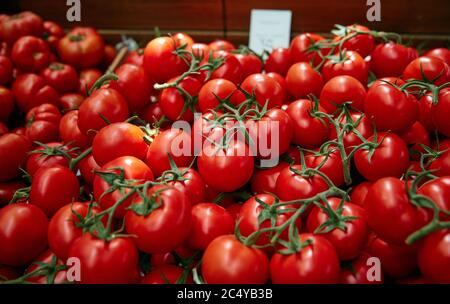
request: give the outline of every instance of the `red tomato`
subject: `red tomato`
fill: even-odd
[[[366,91],[363,85],[356,78],[345,75],[337,76],[329,80],[324,86],[321,92],[320,97],[320,105],[329,113],[334,113],[337,109],[337,107],[347,103],[353,108],[359,110],[364,110],[364,100],[366,96]]]
[[[377,134],[377,142],[379,146],[375,148],[374,153],[369,157],[370,150],[366,149],[360,149],[355,152],[354,157],[356,168],[368,181],[375,181],[383,177],[399,177],[406,172],[409,166],[409,158],[408,149],[404,141],[398,136],[392,133],[386,133],[382,132]],[[375,136],[373,136],[368,139],[369,142],[373,142]]]
[[[13,65],[11,61],[8,57],[0,55],[0,85],[3,85],[9,83],[13,76]]]
[[[314,148],[319,146],[328,139],[330,130],[329,123],[326,119],[321,119],[311,113],[313,106],[312,101],[305,99],[301,99],[292,103],[287,107],[286,112],[290,117],[293,124],[294,130],[293,143],[297,144],[305,148]],[[318,111],[321,112],[326,112],[319,104]]]
[[[204,43],[195,43],[191,46],[191,50],[195,57],[199,62],[203,62],[208,59],[210,51],[211,51],[208,45]]]
[[[52,104],[45,103],[33,108],[27,113],[26,118],[27,123],[26,130],[26,134],[30,141],[34,142],[49,143],[47,142],[57,141],[59,138],[59,126],[61,118],[61,115],[57,107]]]
[[[423,153],[426,151],[422,147],[422,145],[426,146],[430,146],[430,137],[428,132],[423,125],[419,122],[415,122],[408,130],[400,135],[405,142],[408,146],[411,159],[419,160],[422,152]]]
[[[0,121],[7,121],[14,109],[15,102],[14,101],[14,97],[12,93],[8,88],[1,86],[0,87]]]
[[[247,54],[241,54],[237,53],[239,54],[234,54],[234,57],[237,58],[240,63],[242,67],[242,73],[244,78],[257,73],[261,73],[263,68],[263,65],[260,58],[254,54],[251,53]]]
[[[69,167],[69,160],[65,157],[64,153],[70,156],[75,156],[70,152],[68,147],[59,142],[52,142],[47,144],[44,146],[38,146],[35,150],[31,151],[26,163],[26,169],[29,175],[33,176],[38,169],[45,167],[52,167],[57,165],[67,167]]]
[[[50,103],[54,105],[59,106],[59,97],[57,91],[52,87],[48,85],[44,78],[34,74],[22,74],[16,78],[12,86],[12,90],[14,94],[18,106],[20,110],[24,112],[28,112],[32,108],[40,105],[44,103]]]
[[[243,244],[233,235],[223,235],[213,240],[205,250],[202,261],[202,274],[206,282],[210,284],[261,284],[266,283],[269,278],[269,262],[267,256],[263,251],[249,247]]]
[[[60,103],[62,108],[62,110],[64,113],[68,111],[75,110],[77,110],[82,103],[85,99],[85,96],[80,94],[81,93],[67,93],[63,95],[62,95],[60,99]]]
[[[322,73],[326,82],[334,77],[344,75],[351,76],[355,78],[360,81],[364,85],[366,85],[368,80],[368,68],[366,63],[362,57],[357,52],[351,51],[347,51],[343,54],[343,58],[333,59],[328,59],[325,63],[322,68]]]
[[[450,284],[450,233],[449,229],[444,229],[435,232],[425,237],[419,246],[418,255],[418,265],[423,275],[434,283],[445,284]]]
[[[179,171],[183,173],[179,178],[172,179],[170,171],[169,170],[167,174],[168,178],[165,182],[169,185],[184,193],[189,199],[192,205],[205,201],[206,193],[206,188],[204,183],[199,173],[195,170],[191,168],[179,168]]]
[[[89,155],[82,159],[78,164],[78,168],[83,179],[88,185],[92,185],[96,176],[95,172],[100,170],[101,168],[95,161],[93,156],[91,155],[93,154],[89,154]]]
[[[148,146],[144,139],[145,134],[140,127],[124,122],[118,122],[106,126],[97,133],[93,141],[92,148],[93,148],[92,153],[96,162],[101,166],[121,156],[133,156],[139,159],[144,160],[147,154]]]
[[[201,112],[204,113],[208,112],[208,110],[213,110],[220,106],[219,99],[218,101],[217,97],[230,103],[236,107],[246,99],[243,93],[238,90],[236,85],[232,82],[228,80],[224,79],[213,79],[204,84],[198,94],[198,106]]]
[[[364,208],[349,202],[343,202],[341,215],[345,217],[349,216],[356,217],[356,219],[344,222],[345,230],[341,230],[338,226],[327,233],[320,234],[329,240],[336,250],[340,260],[350,260],[359,256],[364,249],[368,240],[370,230],[366,220],[366,214]],[[307,230],[312,233],[315,232],[318,227],[331,219],[327,213],[316,205],[311,211],[308,217],[307,224]],[[341,198],[330,197],[327,200],[330,207],[336,211],[341,203]]]
[[[208,44],[208,46],[211,50],[216,51],[222,50],[227,51],[232,51],[237,48],[229,41],[221,39],[218,39]]]
[[[64,34],[64,29],[58,23],[50,21],[45,21],[43,24],[43,33],[42,37],[47,43],[53,51],[56,51],[60,39],[64,37],[65,33]]]
[[[305,163],[308,168],[318,168],[320,165],[319,171],[323,173],[332,181],[335,186],[341,186],[345,183],[344,170],[344,166],[340,152],[336,147],[331,146],[321,151],[318,149],[313,151],[305,154]]]
[[[280,199],[286,201],[310,198],[311,197],[321,192],[325,191],[329,188],[326,183],[322,177],[318,175],[314,175],[309,177],[300,175],[290,169],[298,170],[302,170],[300,165],[294,165],[290,167],[287,167],[281,171],[276,183],[276,193]]]
[[[344,267],[341,271],[340,278],[340,284],[383,284],[384,282],[383,274],[381,271],[381,280],[379,281],[369,279],[368,274],[371,270],[372,264],[367,265],[370,258],[375,258],[364,251],[358,258],[352,261],[348,268]]]
[[[403,73],[403,79],[408,80],[414,79],[417,80],[421,80],[432,83],[438,86],[450,81],[450,67],[444,62],[440,59],[432,57],[419,57],[408,64],[405,69]]]
[[[450,50],[446,48],[434,48],[436,49],[432,49],[425,53],[423,56],[437,58],[443,61],[449,65],[450,67]]]
[[[418,189],[417,194],[425,196],[431,199],[436,205],[439,209],[446,211],[450,211],[450,176],[446,176],[442,177],[439,177],[433,180],[429,181],[424,184]],[[439,217],[443,220],[448,220],[449,216],[442,213]]]
[[[147,194],[148,201],[143,201],[140,197],[125,214],[125,228],[126,232],[136,236],[134,240],[137,248],[147,253],[165,253],[175,249],[179,246],[188,238],[191,221],[191,207],[188,197],[183,193],[170,186],[158,185],[150,189]]]
[[[315,65],[319,64],[322,60],[318,53],[308,51],[309,48],[316,43],[324,39],[322,36],[316,34],[310,33],[305,33],[297,36],[292,39],[289,49],[292,62],[294,63],[301,62],[309,62],[313,59]]]
[[[2,19],[0,26],[0,35],[4,41],[11,45],[17,40],[21,37],[29,35],[40,37],[43,31],[43,23],[41,18],[37,15],[29,11],[25,11],[18,14],[10,16],[7,18]]]
[[[404,244],[405,240],[409,235],[422,227],[430,221],[430,212],[425,209],[417,207],[410,202],[406,189],[405,182],[393,177],[387,177],[378,180],[370,187],[365,200],[365,208],[367,212],[367,217],[369,225],[378,236],[385,241],[394,244]]]
[[[0,182],[3,182],[11,180],[16,177],[18,177],[22,172],[18,169],[25,164],[27,154],[31,147],[30,141],[24,136],[12,133],[11,133],[0,136]],[[13,151],[15,153],[10,153]]]
[[[303,248],[298,252],[287,255],[283,255],[279,253],[274,254],[271,259],[270,264],[271,279],[273,284],[330,284],[337,283],[339,279],[340,268],[338,256],[332,244],[325,238],[321,236],[308,233],[304,233],[299,235],[299,241],[303,243],[310,239],[310,244]]]
[[[96,238],[88,232],[73,242],[69,250],[68,256],[78,258],[80,263],[81,284],[124,284],[135,283],[138,275],[138,260],[139,262],[138,252],[131,238],[125,237],[117,237],[110,240],[104,240]]]
[[[146,107],[139,112],[139,118],[143,119],[146,122],[150,123],[151,125],[156,124],[162,121],[162,125],[161,123],[159,128],[164,130],[168,123],[164,118],[165,118],[160,105],[159,102],[150,102],[152,103],[148,103]]]
[[[235,222],[232,216],[225,208],[213,203],[201,203],[194,206],[191,211],[192,215],[191,229],[187,241],[190,248],[201,250],[205,250],[210,243],[216,238],[222,235],[232,234],[234,231],[234,226]]]
[[[24,36],[17,40],[14,45],[12,50],[11,57],[16,67],[23,71],[28,72],[38,72],[47,67],[50,62],[50,51],[47,45],[43,40],[36,37],[30,36]]]
[[[30,203],[39,207],[50,217],[63,206],[75,200],[79,196],[80,186],[75,174],[66,167],[57,165],[50,167],[43,167],[36,171],[33,177],[33,182],[31,188],[29,201]]]
[[[249,94],[254,94],[255,98],[259,105],[264,106],[267,102],[267,108],[270,109],[276,107],[280,107],[284,103],[285,93],[283,89],[279,83],[275,79],[271,78],[264,74],[253,74],[249,76],[242,82],[241,87],[244,90]]]
[[[280,162],[279,164],[271,168],[266,169],[262,168],[256,168],[251,180],[251,188],[254,193],[275,193],[276,189],[276,183],[281,171],[289,165],[285,162]]]
[[[184,274],[185,270],[181,267],[173,265],[163,265],[153,270],[148,273],[141,279],[140,284],[174,284],[178,283],[187,284],[192,284],[193,282],[192,278],[189,274],[184,280]]]
[[[109,66],[113,62],[117,55],[117,53],[116,49],[113,45],[107,44],[104,49],[104,54],[102,64],[105,68],[108,68]]]
[[[68,283],[67,276],[67,271],[64,269],[52,273],[50,269],[47,274],[37,274],[27,278],[26,282],[38,284],[59,284]],[[26,269],[25,274],[31,273],[37,270],[41,266],[46,265],[50,267],[58,267],[65,265],[62,260],[56,258],[56,257],[52,251],[48,250],[43,253]]]
[[[370,55],[375,47],[375,39],[372,35],[368,34],[358,34],[355,36],[352,35],[356,32],[369,32],[370,30],[369,28],[358,24],[354,24],[352,25],[346,26],[346,35],[342,37],[336,37],[338,42],[342,39],[347,39],[343,44],[342,48],[348,50],[357,52],[364,58]],[[354,37],[348,38],[349,36],[353,36]]]
[[[175,53],[178,47],[182,46],[172,37],[157,37],[148,43],[144,51],[144,55],[143,66],[148,76],[157,83],[165,83],[170,79],[179,75],[180,75],[188,69],[188,66],[183,59],[184,55]]]
[[[352,191],[350,193],[350,199],[352,203],[358,205],[362,207],[364,207],[367,194],[372,184],[371,182],[364,181],[360,183],[353,187]]]
[[[216,69],[212,72],[210,79],[216,79],[221,78],[226,79],[233,82],[233,83],[238,84],[242,81],[244,77],[243,70],[242,66],[238,59],[233,55],[225,51],[217,51],[212,54],[213,58],[217,60],[221,59],[222,64]]]
[[[119,168],[123,170],[123,179],[126,181],[133,181],[133,184],[137,184],[153,180],[154,178],[153,174],[149,167],[142,161],[132,156],[122,156],[111,161],[102,166],[99,172],[108,173],[114,173],[120,176],[121,172]],[[94,179],[93,186],[93,191],[95,199],[104,210],[111,207],[131,190],[126,188],[116,187],[115,189],[111,181],[107,178],[103,179],[101,175],[97,174]],[[136,193],[125,200],[121,205],[117,207],[114,217],[122,219],[126,212],[126,209],[138,195]],[[104,193],[112,187],[113,187],[113,192]]]
[[[2,245],[2,250],[0,250],[0,263],[4,265],[15,266],[25,265],[30,262],[46,249],[47,243],[47,236],[48,220],[44,213],[37,207],[29,204],[21,203],[17,203],[3,207],[0,211],[0,242]]]
[[[147,75],[142,67],[131,64],[122,64],[115,72],[119,79],[116,81],[111,81],[109,85],[111,88],[115,89],[121,93],[126,100],[131,111],[135,111],[143,108],[146,104],[150,102],[150,96],[153,90],[152,83],[150,79]]]
[[[79,74],[79,90],[78,88],[79,93],[85,96],[87,96],[89,91],[97,80],[104,74],[99,70],[95,68],[89,68],[87,69],[81,70]]]
[[[66,113],[61,119],[59,126],[59,134],[62,140],[65,144],[69,144],[75,147],[84,148],[88,146],[90,142],[90,138],[86,135],[81,132],[78,126],[78,110],[74,110]]]
[[[93,67],[102,62],[104,54],[104,49],[105,45],[102,37],[92,28],[76,27],[70,31],[67,35],[60,40],[57,48],[59,56],[62,62],[67,63],[78,68],[83,69]]]
[[[415,49],[393,42],[389,42],[377,45],[371,55],[371,69],[375,74],[378,78],[385,77],[397,77],[401,76],[403,72],[406,67],[410,62],[418,57],[418,53]]]
[[[170,154],[175,163],[179,167],[188,167],[192,161],[193,157],[191,142],[191,137],[185,132],[179,129],[169,129],[158,134],[153,140],[149,147],[145,161],[152,170],[156,177],[159,177],[165,171],[171,169],[168,153]]]
[[[69,257],[68,252],[73,242],[83,234],[83,229],[77,226],[80,222],[78,215],[84,218],[89,214],[91,216],[101,212],[100,208],[93,206],[89,207],[89,203],[74,202],[61,207],[53,216],[50,221],[48,228],[48,241],[50,249],[60,259],[64,261]],[[106,216],[101,219],[105,225]]]
[[[431,105],[430,115],[433,124],[440,133],[446,136],[450,136],[450,123],[447,118],[450,113],[450,89],[444,89],[439,92],[438,99],[438,103],[435,105]]]
[[[5,205],[7,205],[12,199],[15,193],[18,189],[26,187],[25,183],[19,182],[8,182],[6,183],[0,183],[0,206]]]
[[[266,61],[265,66],[265,71],[268,73],[274,72],[284,76],[287,72],[290,66],[292,65],[290,52],[288,48],[276,48],[272,50],[272,51],[269,55]]]
[[[288,71],[286,77],[286,82],[289,93],[296,98],[302,98],[306,97],[310,94],[317,96],[319,96],[323,86],[323,78],[309,63],[305,62],[300,62],[291,66]]]
[[[78,127],[82,133],[93,137],[93,131],[97,130],[97,131],[107,125],[105,119],[110,123],[125,121],[128,117],[128,107],[126,101],[118,91],[110,88],[102,88],[97,90],[85,100],[79,108],[78,117]]]
[[[75,69],[71,66],[66,64],[58,63],[51,63],[47,68],[41,71],[41,75],[47,82],[50,85],[54,88],[60,93],[64,93],[77,90],[79,84],[78,75]]]
[[[133,50],[129,52],[128,53],[123,62],[124,63],[133,64],[140,67],[143,67],[144,55],[144,50],[140,48],[139,49]]]

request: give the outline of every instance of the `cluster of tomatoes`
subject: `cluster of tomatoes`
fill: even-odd
[[[294,37],[289,48],[278,48],[264,55],[221,39],[208,44],[196,43],[184,32],[152,39],[143,49],[129,50],[119,66],[107,68],[117,54],[93,28],[77,27],[65,33],[57,23],[45,21],[30,11],[13,16],[0,15],[0,280],[9,283],[61,283],[72,281],[87,283],[380,283],[385,282],[450,283],[450,88],[450,49],[436,48],[419,55],[417,50],[401,43],[401,37],[393,33],[378,32],[359,25],[337,26],[330,40],[308,32]],[[268,156],[253,143],[265,140],[272,144],[273,155]],[[260,132],[268,122],[278,125],[276,131]],[[193,128],[194,133],[171,124],[182,121]],[[269,157],[277,161],[270,167],[262,166]],[[200,135],[200,144],[194,140],[196,129]]]

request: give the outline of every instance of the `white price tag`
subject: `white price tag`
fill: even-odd
[[[253,9],[251,13],[249,47],[257,53],[261,53],[265,50],[270,51],[274,48],[281,47],[288,47],[290,42],[291,27],[292,11],[288,10],[271,10]]]

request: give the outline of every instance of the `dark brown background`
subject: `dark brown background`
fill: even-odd
[[[224,36],[238,43],[247,43],[250,12],[251,8],[282,9],[289,9],[293,11],[292,34],[305,31],[328,32],[336,23],[343,24],[362,23],[379,30],[392,31],[416,37],[420,40],[436,40],[445,41],[450,39],[450,0],[382,0],[381,22],[370,23],[366,19],[366,0],[327,1],[323,0],[187,0],[81,0],[82,5],[81,14],[83,20],[79,23],[71,23],[66,20],[66,0],[0,0],[1,11],[10,13],[23,10],[32,10],[45,18],[60,22],[67,28],[76,25],[88,25],[98,27],[110,40],[117,40],[121,33],[147,41],[153,34],[153,29],[156,25],[164,32],[186,31],[194,36],[197,40],[202,41]]]

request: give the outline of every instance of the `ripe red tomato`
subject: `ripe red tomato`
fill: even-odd
[[[44,146],[40,146],[31,152],[26,163],[26,169],[29,175],[33,176],[38,169],[45,167],[52,167],[56,165],[67,167],[69,167],[69,160],[64,156],[62,152],[66,152],[69,156],[73,156],[74,153],[70,151],[68,147],[59,142],[52,142],[47,144]]]
[[[138,114],[140,118],[149,123],[152,125],[154,124],[161,123],[160,125],[160,129],[165,130],[168,125],[168,121],[163,121],[164,119],[162,118],[165,118],[160,105],[159,102],[150,102],[152,103],[148,103],[146,107],[141,110]]]
[[[148,181],[152,181],[154,178],[152,171],[144,162],[132,156],[122,156],[111,161],[102,166],[99,172],[108,173],[114,173],[120,176],[121,172],[119,168],[123,170],[123,178],[126,180],[132,180],[136,184],[142,183]],[[112,184],[97,174],[94,179],[93,188],[94,197],[99,204],[104,210],[111,207],[124,196],[132,190],[125,188],[113,188],[114,191],[107,193],[104,192],[114,186]],[[114,216],[116,218],[123,218],[126,212],[126,209],[138,195],[135,193],[123,202],[116,210]]]
[[[171,169],[168,153],[170,155],[178,167],[188,167],[192,161],[193,157],[192,149],[191,138],[187,133],[179,129],[169,129],[158,134],[153,140],[149,147],[145,161],[157,178],[165,171]]]
[[[377,45],[371,55],[371,69],[375,74],[378,78],[385,77],[397,77],[401,76],[406,67],[410,62],[418,57],[418,53],[415,49],[393,42],[390,42]]]
[[[372,35],[366,34],[358,34],[353,37],[348,39],[348,37],[354,35],[354,32],[358,31],[359,32],[367,32],[371,30],[368,27],[357,24],[346,26],[346,30],[347,34],[342,37],[336,37],[335,41],[339,41],[342,39],[347,39],[343,44],[342,48],[348,50],[357,52],[364,58],[370,55],[375,47],[375,39]]]
[[[139,249],[147,253],[165,253],[173,250],[182,244],[187,238],[189,234],[191,221],[191,205],[189,199],[185,194],[170,186],[158,185],[150,189],[147,194],[148,202],[143,201],[142,198],[138,198],[126,213],[125,218],[125,228],[126,232],[136,236],[134,242]]]
[[[342,76],[337,76],[331,79],[326,83],[323,88],[320,95],[320,105],[329,113],[334,113],[337,109],[337,107],[347,103],[353,108],[359,110],[364,110],[364,100],[366,96],[366,91],[363,85],[355,78],[350,76],[344,75],[340,75]]]
[[[368,240],[370,230],[366,220],[366,214],[364,209],[357,205],[345,201],[342,206],[342,211],[341,215],[345,217],[350,216],[357,218],[344,223],[346,231],[337,227],[330,231],[322,234],[321,235],[328,239],[335,248],[340,260],[350,260],[359,256],[364,249]],[[329,215],[319,207],[315,206],[311,211],[308,217],[307,224],[307,230],[312,233],[322,224],[330,220]],[[341,198],[331,197],[327,199],[327,200],[330,207],[336,211],[341,203]]]
[[[222,50],[231,52],[232,51],[237,48],[229,41],[221,39],[218,39],[208,44],[208,46],[211,50],[215,51],[219,51]]]
[[[11,61],[8,57],[0,55],[0,85],[3,85],[9,83],[13,76],[13,65]]]
[[[403,244],[408,236],[428,223],[430,219],[430,212],[425,209],[417,207],[410,202],[406,189],[405,182],[396,178],[390,177],[386,177],[378,180],[370,187],[365,200],[365,208],[367,212],[367,217],[369,225],[378,236],[385,241],[390,243],[399,245]]]
[[[263,251],[249,247],[243,244],[233,235],[223,235],[213,240],[205,250],[202,261],[202,274],[206,282],[210,284],[261,284],[266,283],[269,278],[269,262],[267,256]]]
[[[94,155],[90,154],[84,158],[79,162],[77,166],[80,171],[81,176],[85,182],[89,185],[93,185],[94,180],[96,176],[95,172],[100,170],[101,168],[95,161],[93,156]]]
[[[180,75],[188,69],[188,66],[183,59],[183,54],[179,55],[175,52],[181,45],[172,37],[157,37],[148,43],[144,51],[143,68],[144,66],[145,71],[150,78],[157,83],[165,83],[170,79],[179,75]]]
[[[138,49],[130,51],[128,53],[124,59],[123,61],[124,65],[125,63],[129,64],[133,64],[140,67],[143,67],[144,55],[144,51],[142,48],[138,48]]]
[[[255,170],[251,180],[251,188],[254,193],[275,193],[276,189],[276,182],[281,171],[289,165],[285,162],[280,162],[279,164],[271,168],[255,168]]]
[[[59,140],[59,126],[61,118],[61,115],[57,107],[52,104],[45,103],[33,108],[27,113],[26,118],[27,123],[26,128],[26,135],[30,141],[35,142],[47,143]]]
[[[321,70],[325,81],[327,81],[337,76],[344,75],[351,76],[355,78],[360,81],[364,85],[366,85],[368,81],[368,68],[366,63],[362,57],[357,52],[353,51],[346,51],[344,54],[342,59],[328,59],[323,66]]]
[[[335,146],[330,146],[322,151],[321,152],[319,148],[311,152],[305,154],[305,163],[308,168],[318,168],[320,165],[319,171],[323,173],[332,181],[335,186],[341,186],[345,183],[344,170],[344,166],[340,152]],[[300,154],[299,157],[300,160]]]
[[[236,107],[246,99],[243,93],[237,89],[237,86],[232,82],[228,80],[218,78],[220,79],[213,79],[205,83],[200,90],[198,94],[198,106],[201,112],[204,113],[216,109],[219,105],[219,101],[217,97],[230,103]]]
[[[54,105],[59,106],[59,97],[57,91],[52,87],[48,85],[44,78],[34,74],[22,74],[16,78],[12,86],[12,90],[14,94],[17,104],[20,110],[24,112],[28,112],[32,108],[40,105],[44,103],[50,103]]]
[[[49,66],[41,71],[41,76],[45,79],[48,84],[54,88],[61,94],[69,92],[74,91],[78,88],[79,84],[78,75],[75,69],[71,66],[66,64],[58,63],[51,63]]]
[[[48,228],[48,243],[51,250],[58,258],[64,261],[69,257],[68,252],[73,242],[83,234],[83,229],[77,226],[80,222],[78,215],[84,218],[89,214],[91,216],[100,213],[101,209],[95,206],[89,207],[89,203],[74,202],[61,207],[53,216],[50,221]],[[102,221],[106,224],[106,217],[102,217]]]
[[[445,176],[443,177],[439,177],[433,180],[429,181],[424,184],[418,189],[417,194],[425,196],[431,199],[436,205],[436,206],[445,211],[450,211],[450,176]],[[443,220],[448,220],[449,216],[442,213],[439,217]]]
[[[169,185],[184,193],[189,199],[192,205],[194,205],[205,201],[206,195],[206,188],[204,183],[199,173],[195,170],[191,168],[179,168],[179,171],[185,173],[178,179],[171,180],[171,173],[169,173],[166,182]]]
[[[93,67],[102,62],[104,54],[104,49],[105,45],[103,39],[93,28],[76,27],[69,32],[59,41],[57,49],[58,50],[58,54],[62,62],[67,63],[77,68],[82,69]]]
[[[304,98],[311,94],[319,96],[323,86],[323,79],[320,73],[315,70],[309,63],[305,62],[300,62],[291,66],[288,71],[286,77],[286,82],[289,93],[296,98]]]
[[[30,141],[24,136],[12,133],[11,133],[0,136],[0,182],[3,182],[11,180],[16,177],[18,177],[22,172],[18,169],[25,164],[27,154],[31,147]],[[13,151],[15,153],[10,153]]]
[[[425,57],[420,57],[410,62],[406,67],[403,73],[403,79],[408,80],[414,79],[417,80],[421,80],[432,83],[438,86],[450,81],[450,67],[444,62],[440,59],[432,57],[427,57],[423,56]]]
[[[42,37],[47,43],[50,47],[52,51],[56,51],[60,39],[64,37],[65,33],[63,28],[62,27],[62,26],[55,22],[51,21],[44,21],[43,26],[43,33]]]
[[[271,78],[264,74],[253,74],[249,76],[242,82],[241,87],[244,90],[249,94],[254,94],[257,101],[259,105],[264,106],[267,102],[267,108],[270,109],[276,107],[280,107],[284,102],[285,97],[285,93],[279,83],[275,79]]]
[[[272,283],[277,284],[330,284],[337,283],[339,279],[340,268],[338,256],[332,244],[325,238],[321,236],[308,233],[303,233],[298,237],[301,243],[311,240],[311,243],[296,253],[285,255],[277,253],[272,256],[270,263],[270,270]]]
[[[90,142],[90,138],[88,136],[81,132],[78,126],[78,110],[73,110],[66,113],[61,119],[59,126],[59,134],[62,140],[65,144],[69,144],[74,147],[84,148],[88,146]]]
[[[97,131],[107,125],[105,119],[110,123],[125,121],[128,117],[128,107],[126,101],[118,91],[110,88],[102,88],[97,90],[83,102],[79,109],[78,116],[78,126],[81,132],[91,137],[95,135],[93,131],[97,130]]]
[[[195,43],[191,46],[191,50],[197,60],[202,63],[206,60],[208,59],[210,51],[211,51],[208,45],[204,43]]]
[[[187,238],[187,243],[190,248],[201,250],[205,250],[210,243],[216,238],[222,235],[232,234],[234,231],[234,226],[235,222],[232,216],[225,208],[213,203],[201,203],[196,205],[192,209],[192,219],[190,232]]]
[[[218,58],[224,62],[216,69],[215,69],[211,75],[210,79],[216,79],[221,78],[226,79],[236,84],[241,83],[244,78],[243,69],[241,64],[235,56],[231,54],[226,51],[221,50],[219,51],[215,51],[212,55],[213,58],[217,60]]]
[[[13,61],[15,66],[21,70],[27,72],[38,72],[47,67],[50,62],[50,51],[45,41],[39,38],[31,36],[24,36],[17,40],[14,45],[12,49],[11,57]]]
[[[96,162],[101,166],[121,156],[133,156],[139,159],[144,160],[147,154],[148,146],[144,139],[145,134],[139,126],[124,122],[116,122],[118,123],[113,123],[102,128],[96,135],[93,141],[92,148],[93,148],[92,153]]]
[[[99,70],[95,68],[87,68],[89,69],[84,69],[80,71],[79,76],[79,90],[78,88],[79,93],[83,95],[83,96],[87,96],[89,91],[97,80],[104,74]]]
[[[270,54],[269,55],[265,63],[265,71],[268,73],[274,72],[284,76],[287,72],[291,65],[292,65],[290,52],[288,48],[274,48]]]
[[[364,111],[368,118],[373,121],[378,131],[385,131],[402,132],[407,130],[418,118],[418,103],[416,98],[411,94],[407,94],[388,84],[382,84],[370,88],[367,93],[364,106]]]
[[[446,119],[450,113],[450,89],[447,88],[440,91],[438,97],[438,103],[435,105],[431,105],[430,116],[431,120],[433,124],[440,133],[446,136],[450,136],[450,124],[448,119]]]
[[[142,67],[131,64],[122,64],[115,72],[119,79],[116,81],[111,81],[109,85],[112,88],[120,92],[126,100],[131,112],[132,111],[136,111],[142,109],[146,104],[150,102],[150,96],[153,90],[152,83]]]
[[[10,16],[6,18],[2,19],[0,26],[0,35],[4,41],[11,45],[17,40],[21,37],[29,35],[39,37],[42,35],[43,29],[43,23],[41,18],[37,15],[29,11],[25,11],[18,14]]]
[[[364,181],[360,183],[353,187],[352,191],[350,193],[350,199],[351,203],[364,207],[365,203],[365,200],[367,196],[368,191],[372,183],[367,181]]]
[[[81,284],[125,284],[136,283],[138,276],[138,260],[139,262],[138,252],[131,238],[125,237],[117,237],[110,240],[105,240],[99,239],[89,233],[86,233],[73,242],[69,250],[68,256],[78,258],[80,262],[80,266]]]
[[[254,54],[251,53],[247,54],[243,54],[237,53],[239,54],[234,54],[234,57],[237,58],[240,63],[242,67],[242,70],[243,78],[245,78],[253,74],[261,73],[263,68],[263,64],[260,58]]]
[[[74,201],[74,200],[78,198],[80,190],[80,186],[75,174],[66,167],[56,165],[51,167],[44,167],[37,170],[34,175],[29,198],[30,203],[37,206],[41,209],[50,217],[63,206]]]
[[[443,61],[449,65],[450,65],[450,50],[446,48],[435,48],[430,50],[423,55],[424,56],[430,57],[437,58]]]
[[[44,213],[37,207],[29,204],[21,203],[17,203],[3,207],[0,211],[0,242],[2,245],[2,250],[0,250],[0,263],[4,265],[15,266],[25,265],[30,262],[46,249],[47,243],[47,236],[48,220]]]
[[[355,152],[354,159],[356,168],[368,181],[375,181],[383,177],[399,177],[406,172],[409,166],[409,158],[408,149],[404,141],[399,136],[392,133],[387,133],[383,132],[377,134],[377,142],[379,146],[375,148],[375,152],[369,157],[370,150],[364,149],[360,149]],[[368,139],[369,142],[373,142],[375,136],[373,136]]]
[[[7,205],[12,199],[15,193],[18,189],[26,187],[25,183],[19,182],[8,182],[4,183],[0,183],[0,206]]]
[[[310,112],[312,111],[313,105],[311,101],[306,99],[301,99],[291,103],[286,109],[286,113],[290,116],[294,129],[293,143],[297,144],[305,148],[314,148],[319,146],[328,139],[330,130],[329,123],[326,119],[319,118]],[[325,109],[318,105],[318,112],[325,112]]]
[[[305,33],[297,36],[292,39],[289,49],[291,59],[293,63],[302,62],[310,62],[312,58],[315,65],[319,64],[322,60],[319,54],[315,52],[309,52],[308,49],[314,44],[324,39],[322,36],[316,34],[310,33]]]
[[[309,198],[321,192],[325,191],[329,188],[326,183],[322,177],[316,174],[312,176],[303,176],[298,174],[291,170],[291,168],[295,170],[301,170],[301,165],[293,165],[292,167],[287,167],[281,171],[276,183],[276,193],[280,199],[286,201]]]
[[[48,273],[42,274],[38,273],[26,279],[26,282],[37,284],[59,284],[68,283],[67,276],[67,272],[64,268],[62,269],[54,272],[53,274],[49,269]],[[65,265],[61,259],[57,259],[53,252],[49,250],[47,250],[35,259],[31,265],[26,269],[25,274],[30,274],[37,270],[41,266],[46,265],[50,267],[60,267]],[[55,257],[57,261],[54,261]]]
[[[422,145],[426,146],[430,146],[430,137],[428,132],[425,128],[421,123],[417,121],[405,132],[400,135],[409,148],[410,158],[415,160],[419,160],[421,153],[424,153],[425,151],[422,146]]]
[[[183,277],[185,271],[182,267],[173,265],[164,265],[154,269],[148,273],[141,279],[140,284],[174,284],[178,283],[183,284],[192,284],[193,282],[192,276],[189,273],[186,278]]]
[[[425,237],[425,239],[420,243],[418,253],[418,264],[422,274],[434,283],[445,284],[450,284],[450,233],[449,229],[444,229],[435,232]]]
[[[14,109],[15,102],[14,101],[14,97],[12,93],[8,88],[1,86],[0,87],[0,121],[7,121]]]
[[[369,280],[368,275],[367,275],[371,269],[372,265],[367,265],[368,260],[375,257],[365,252],[363,252],[357,259],[353,260],[349,266],[345,267],[341,270],[340,279],[341,284],[384,284],[383,272],[381,270],[381,277],[379,281],[373,280],[375,281]]]

